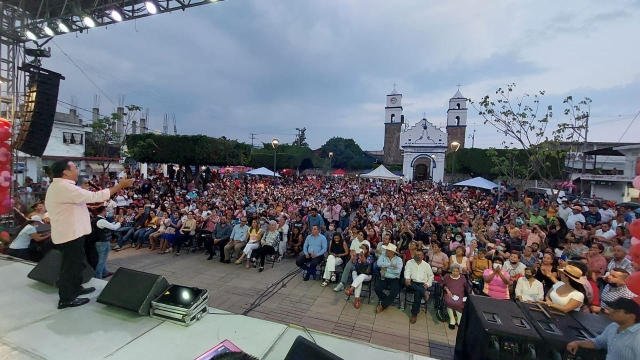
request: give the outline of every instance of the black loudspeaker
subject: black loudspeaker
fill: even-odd
[[[309,340],[301,336],[298,336],[286,356],[284,360],[306,360],[310,359],[319,360],[343,360],[343,359],[316,344],[316,343]]]
[[[112,277],[98,297],[96,302],[133,311],[141,315],[148,316],[150,308],[150,302],[162,294],[170,285],[166,279],[162,276],[124,268],[119,268]]]
[[[570,354],[566,349],[566,345],[573,341],[586,340],[593,337],[593,334],[584,327],[569,314],[560,314],[556,311],[552,312],[550,308],[542,306],[547,313],[542,312],[537,305],[524,303],[517,304],[523,311],[526,317],[529,318],[532,324],[546,345],[542,354],[545,359],[564,359],[599,360],[605,360],[606,356],[605,352],[590,349],[580,348],[575,355]]]
[[[455,359],[479,359],[520,359],[525,360],[541,359],[540,354],[544,345],[541,338],[529,321],[514,302],[507,300],[499,300],[488,297],[471,295],[466,303],[457,336],[455,351]]]
[[[612,323],[612,321],[609,317],[605,315],[601,315],[593,314],[582,312],[572,312],[570,315],[581,325],[591,333],[592,337],[596,337],[601,334],[608,325]]]
[[[54,286],[55,286],[59,278],[62,260],[62,254],[57,250],[53,249],[48,252],[32,271],[28,274],[28,278]],[[95,271],[88,263],[85,258],[85,267],[82,273],[83,280],[83,284],[89,282],[93,276]]]
[[[32,68],[30,72],[30,80],[21,121],[21,126],[14,147],[18,150],[33,156],[42,156],[48,143],[53,127],[56,110],[60,81],[63,77],[59,74],[42,68]]]

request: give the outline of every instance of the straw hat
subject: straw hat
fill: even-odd
[[[559,270],[571,279],[583,285],[586,285],[586,277],[585,279],[583,272],[577,267],[572,265],[568,265],[563,269]]]

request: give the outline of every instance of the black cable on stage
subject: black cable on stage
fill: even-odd
[[[281,289],[285,287],[288,282],[290,281],[298,274],[303,270],[298,268],[291,271],[265,289],[251,304],[243,313],[243,315],[246,315],[256,308],[262,304]],[[282,287],[274,291],[273,290],[279,285],[287,279],[289,278],[283,285]],[[263,300],[263,298],[268,295],[270,296]]]

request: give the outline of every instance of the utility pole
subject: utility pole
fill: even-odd
[[[250,133],[250,138],[252,142],[251,143],[251,153],[253,152],[254,144],[254,140],[255,140],[258,138],[255,136],[259,134],[256,133]]]
[[[589,119],[589,112],[582,116],[585,120],[585,129],[583,145],[582,150],[582,163],[581,180],[580,184],[581,196],[583,195],[584,190],[583,185],[584,181],[583,178],[585,174],[586,170],[586,159],[587,157],[585,153],[587,151],[588,141]]]

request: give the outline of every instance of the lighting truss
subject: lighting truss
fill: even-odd
[[[51,31],[56,35],[65,34],[68,28],[70,33],[75,32],[82,32],[94,26],[87,26],[87,17],[95,23],[95,27],[106,26],[119,22],[111,16],[111,12],[115,10],[121,15],[123,21],[133,20],[155,15],[150,13],[145,3],[151,0],[133,0],[128,1],[98,0],[3,0],[3,6],[8,8],[13,7],[24,16],[23,21],[18,21],[6,27],[4,23],[1,30],[4,37],[19,42],[26,42],[31,40],[26,37],[27,31],[39,39],[51,37]],[[219,0],[152,0],[157,10],[156,14],[164,13],[209,4]],[[61,29],[60,23],[64,25],[67,29]],[[50,29],[45,32],[46,26]]]

